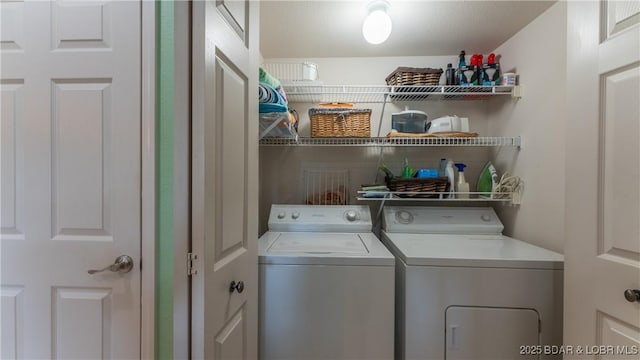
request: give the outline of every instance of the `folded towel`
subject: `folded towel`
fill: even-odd
[[[268,84],[274,88],[279,88],[281,85],[280,81],[267,72],[264,68],[260,67],[259,70],[259,82]]]
[[[283,96],[273,87],[265,83],[260,83],[258,91],[259,93],[259,113],[278,112],[287,112],[288,110],[287,102]]]

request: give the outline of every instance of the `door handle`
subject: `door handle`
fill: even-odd
[[[628,289],[624,291],[624,293],[625,299],[630,302],[640,302],[640,289]]]
[[[114,272],[120,273],[122,274],[130,272],[132,269],[134,264],[133,260],[130,256],[126,255],[119,255],[115,260],[113,264],[109,265],[102,269],[96,270],[97,269],[88,270],[88,274],[92,275],[98,273],[109,270],[109,271]]]
[[[239,292],[237,293],[242,293],[244,289],[244,282],[242,281],[237,281],[239,282],[233,281],[232,281],[229,286],[229,292],[232,293],[235,291]]]

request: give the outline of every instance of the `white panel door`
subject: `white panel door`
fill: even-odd
[[[570,345],[589,345],[588,349],[574,350],[574,358],[638,359],[640,346],[640,41],[640,2],[634,1],[568,2],[568,93],[569,107],[567,147],[567,195],[565,263],[565,320],[564,343]]]
[[[192,277],[192,353],[194,358],[219,359],[257,359],[257,285],[258,126],[257,81],[259,61],[258,46],[258,2],[238,0],[194,1],[192,44],[193,48],[192,191],[192,231],[193,251],[198,257],[195,263],[196,274]]]
[[[0,3],[1,103],[0,149],[1,183],[1,243],[2,359],[98,359],[102,358],[129,359],[140,357],[140,108],[141,99],[140,66],[141,3],[137,2],[107,1],[17,1]],[[122,254],[132,257],[135,265],[129,273],[105,272],[90,275],[87,270],[104,268]]]

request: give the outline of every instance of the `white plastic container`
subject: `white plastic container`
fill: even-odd
[[[455,176],[453,162],[454,161],[448,160],[446,165],[445,172],[446,175],[449,181],[449,198],[455,198]]]

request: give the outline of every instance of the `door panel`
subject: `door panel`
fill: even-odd
[[[640,125],[637,118],[629,115],[640,114],[640,103],[632,99],[640,99],[640,69],[637,63],[632,66],[623,68],[603,75],[601,92],[603,100],[600,139],[602,160],[600,169],[602,178],[601,213],[602,234],[599,243],[599,255],[607,254],[613,257],[621,257],[620,261],[628,260],[640,266],[640,187],[636,185],[640,183],[640,144],[637,140],[640,133]]]
[[[248,26],[249,1],[243,0],[216,0],[218,10],[221,15],[227,22],[242,42],[246,42],[247,39],[246,34],[246,30]]]
[[[111,99],[111,85],[107,78],[103,82],[98,79],[83,79],[82,83],[71,80],[54,80],[52,100],[53,111],[52,122],[52,205],[52,235],[55,240],[72,240],[78,237],[82,240],[86,240],[88,236],[96,240],[111,241],[109,226],[111,208],[109,200],[110,196],[109,186],[110,166],[109,155],[112,151],[109,130],[111,125],[109,110],[113,105]]]
[[[0,83],[0,137],[1,142],[0,146],[1,156],[0,163],[2,175],[2,181],[0,191],[1,210],[0,238],[19,240],[24,239],[23,220],[24,195],[22,183],[18,180],[23,178],[23,171],[24,158],[23,153],[24,141],[22,129],[23,120],[22,113],[22,93],[23,81],[7,81]]]
[[[19,50],[23,50],[23,35],[24,27],[21,19],[23,19],[24,3],[20,2],[5,2],[0,4],[0,51]]]
[[[579,129],[580,137],[572,133],[567,137],[566,162],[572,166],[567,172],[566,189],[565,300],[565,316],[564,343],[607,346],[640,344],[640,304],[627,302],[623,294],[626,289],[640,289],[640,146],[637,139],[640,135],[640,103],[640,4],[632,1],[606,1],[602,2],[568,2],[567,73],[569,114],[567,121],[567,129]],[[615,348],[595,357],[599,358],[636,359],[639,351],[637,347],[628,352]],[[586,354],[574,354],[566,357],[584,359]]]
[[[220,205],[224,206],[224,211],[221,211],[220,224],[222,231],[219,243],[221,244],[220,251],[216,251],[216,260],[220,259],[240,247],[246,247],[246,235],[245,198],[247,182],[245,169],[246,143],[246,122],[248,118],[246,102],[247,90],[247,78],[237,69],[233,69],[224,57],[216,56],[216,76],[218,80],[216,94],[216,105],[219,110],[217,118],[221,128],[221,136],[217,142],[217,150],[225,159],[221,161],[217,180],[224,191],[219,194]]]
[[[110,349],[111,349],[109,335],[112,330],[112,299],[111,292],[106,289],[96,289],[86,288],[82,289],[68,288],[53,288],[53,295],[53,343],[55,358],[64,359],[106,359],[111,358]]]
[[[2,331],[2,358],[140,358],[140,272],[141,226],[140,222],[141,144],[141,3],[136,1],[109,1],[91,2],[69,1],[29,1],[25,2],[1,2],[0,7],[3,33],[0,46],[2,119],[0,123],[2,204],[0,240],[3,308]],[[134,268],[127,274],[107,272],[90,275],[87,270],[104,268],[122,253],[134,258]]]
[[[22,353],[22,346],[24,338],[23,311],[24,311],[23,296],[24,287],[12,286],[3,286],[0,290],[1,318],[1,326],[0,330],[2,335],[2,345],[0,355],[1,359],[12,359],[17,358],[17,355]]]
[[[603,3],[601,20],[604,26],[602,33],[602,40],[607,39],[628,28],[639,23],[640,21],[640,3],[633,1],[604,1]]]
[[[241,308],[235,315],[231,317],[215,338],[216,342],[216,355],[215,359],[247,359],[245,351],[246,347],[245,341],[247,337],[246,320],[244,308]]]
[[[615,359],[622,355],[630,355],[637,354],[640,347],[640,328],[630,324],[626,321],[620,320],[600,312],[598,314],[598,324],[597,329],[598,333],[598,337],[596,345],[601,346],[613,346],[616,350],[609,354],[602,357],[604,359]]]
[[[195,275],[192,280],[192,352],[194,358],[229,359],[255,359],[257,355],[257,176],[258,171],[257,100],[255,94],[259,62],[257,43],[258,15],[258,2],[212,0],[193,3],[193,53],[192,82],[193,86],[192,153],[192,231],[193,252],[198,256]],[[243,283],[243,289],[229,289],[232,281]],[[251,27],[247,26],[250,18]]]
[[[111,41],[111,28],[112,24],[111,15],[111,4],[99,2],[65,2],[52,2],[52,33],[53,49],[60,49],[95,48],[109,48]]]

